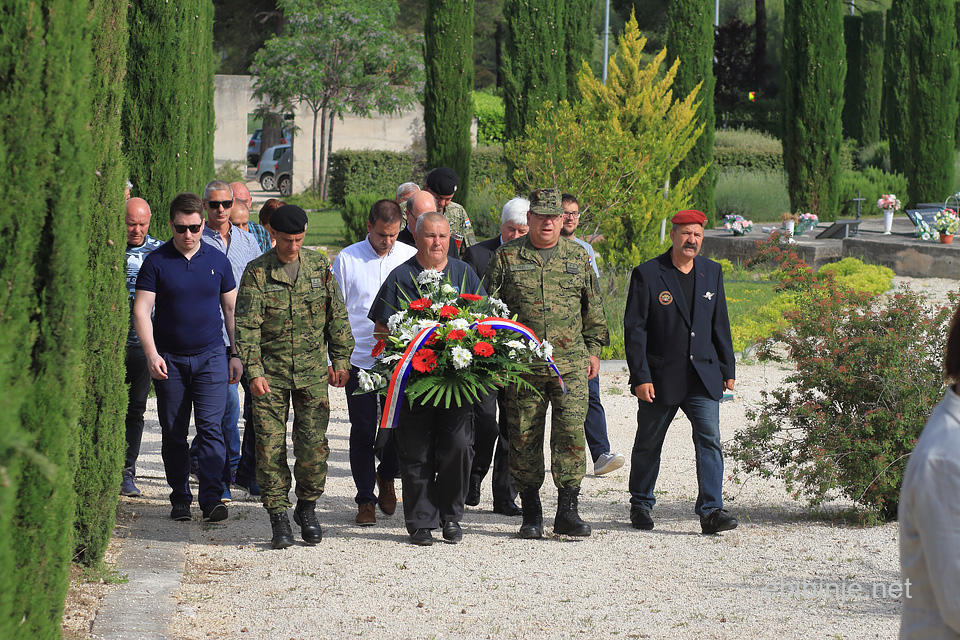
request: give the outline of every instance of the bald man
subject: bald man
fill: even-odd
[[[403,208],[406,216],[406,227],[398,235],[397,240],[411,246],[416,247],[415,231],[418,218],[427,213],[438,213],[436,197],[428,191],[421,190],[415,192],[407,199]],[[459,253],[454,242],[450,242],[447,256],[459,259]]]
[[[144,258],[163,243],[147,234],[152,214],[148,203],[142,198],[134,197],[127,200],[125,206],[125,224],[127,231],[126,266],[126,284],[131,312],[126,347],[126,372],[125,381],[129,389],[129,397],[125,423],[126,439],[127,443],[120,495],[128,497],[138,497],[142,494],[135,484],[135,466],[139,453],[144,423],[144,414],[151,383],[146,357],[133,325],[132,308],[137,277]]]
[[[234,196],[234,200],[242,203],[246,206],[248,226],[239,227],[243,230],[253,234],[256,239],[262,253],[264,253],[272,248],[269,232],[261,225],[249,220],[249,213],[252,209],[252,197],[248,188],[243,182],[232,182],[230,185]],[[231,212],[231,222],[236,226],[240,226],[233,222],[233,212]]]

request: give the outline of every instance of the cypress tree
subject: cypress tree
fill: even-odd
[[[907,26],[911,0],[894,0],[888,13],[885,34],[883,74],[884,89],[882,97],[883,135],[889,141],[891,170],[905,175],[910,162],[909,133],[909,79],[907,71],[909,64]]]
[[[678,95],[687,96],[700,84],[698,96],[701,100],[697,112],[697,123],[704,125],[703,133],[673,174],[673,181],[692,177],[704,166],[711,165],[694,190],[691,198],[694,206],[706,213],[712,224],[714,216],[714,191],[716,171],[712,165],[714,133],[715,129],[713,56],[714,34],[712,10],[700,0],[672,0],[668,10],[667,52],[668,66],[679,58],[680,62],[673,84],[673,90]]]
[[[469,192],[469,174],[471,151],[470,129],[473,117],[471,92],[473,87],[473,24],[474,0],[428,0],[424,25],[426,78],[424,92],[424,119],[428,168],[446,166],[455,170],[460,181],[455,200],[465,205]]]
[[[842,114],[842,128],[844,137],[862,141],[862,115],[864,92],[864,81],[862,69],[863,58],[862,41],[862,32],[863,20],[861,16],[855,15],[844,15],[843,20],[843,29],[846,52],[847,71],[844,86],[844,104]]]
[[[504,0],[503,11],[505,26],[505,39],[503,49],[504,92],[505,114],[505,138],[512,139],[522,136],[527,125],[533,123],[537,112],[545,101],[555,102],[566,98],[566,60],[563,27],[565,0]]]
[[[124,419],[127,397],[124,381],[124,359],[127,318],[126,291],[117,284],[124,278],[123,263],[124,248],[123,196],[126,171],[120,149],[120,114],[122,110],[127,41],[127,0],[94,0],[92,93],[93,117],[91,128],[93,132],[95,176],[88,225],[90,240],[87,246],[88,296],[87,333],[83,353],[83,394],[79,419],[79,452],[74,480],[77,499],[75,557],[89,566],[101,561],[113,528],[124,449]]]
[[[783,37],[783,79],[781,87],[783,160],[788,179],[788,190],[793,211],[813,212],[825,220],[834,220],[837,214],[839,191],[841,128],[845,66],[841,3],[825,2],[818,0],[796,0],[785,3]]]
[[[885,34],[884,27],[884,13],[879,11],[870,11],[863,14],[861,37],[861,71],[863,82],[862,107],[860,117],[861,145],[866,146],[880,141],[881,103],[883,91],[883,67]]]
[[[957,102],[957,86],[958,72],[957,61],[956,0],[917,0],[911,3],[912,15],[908,23],[909,53],[909,139],[911,160],[906,169],[910,203],[943,201],[952,191],[954,171],[954,135],[958,113]]]
[[[84,224],[93,176],[89,124],[91,99],[87,86],[90,70],[90,4],[75,0],[2,0],[4,20],[0,44],[0,108],[4,121],[17,124],[2,128],[0,159],[9,182],[6,205],[0,212],[0,274],[7,285],[0,294],[0,375],[4,381],[4,409],[0,414],[0,503],[4,508],[0,516],[0,564],[0,636],[7,638],[58,638],[73,546],[74,499],[72,477],[78,392],[82,385],[78,368],[87,300],[85,292],[86,248]]]
[[[584,61],[589,64],[592,59],[595,36],[593,25],[593,16],[594,0],[565,0],[564,17],[564,36],[566,59],[566,95],[569,100],[576,100],[580,98],[577,78]]]

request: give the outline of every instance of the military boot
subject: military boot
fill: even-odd
[[[301,534],[305,543],[309,545],[314,545],[322,541],[322,530],[317,519],[315,512],[315,502],[311,501],[299,500],[296,508],[294,512],[294,521],[301,527]]]
[[[592,531],[590,526],[581,519],[578,513],[578,495],[581,487],[558,488],[558,509],[554,525],[554,533],[558,535],[565,535],[581,537],[590,536]]]
[[[286,511],[278,513],[269,514],[272,528],[272,536],[271,544],[274,549],[282,549],[292,546],[294,543],[292,531],[287,515]]]
[[[526,539],[538,539],[543,537],[543,528],[542,507],[538,489],[532,489],[521,492],[520,495],[522,506],[522,524],[519,531],[519,537]]]

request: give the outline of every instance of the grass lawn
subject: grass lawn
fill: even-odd
[[[309,221],[303,246],[316,247],[325,247],[327,254],[331,259],[346,245],[342,231],[342,220],[339,209],[330,209],[319,211],[307,211]]]

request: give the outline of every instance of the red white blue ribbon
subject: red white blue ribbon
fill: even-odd
[[[395,428],[398,423],[402,400],[406,384],[409,377],[413,359],[416,353],[427,341],[437,328],[442,325],[438,323],[419,332],[408,345],[397,364],[389,381],[379,428],[384,429]],[[470,325],[471,329],[481,324],[497,329],[503,329],[519,333],[542,349],[542,344],[531,329],[520,323],[503,318],[489,317]],[[566,393],[565,385],[560,374],[552,358],[546,358],[547,362],[551,368],[557,375],[564,393]]]

